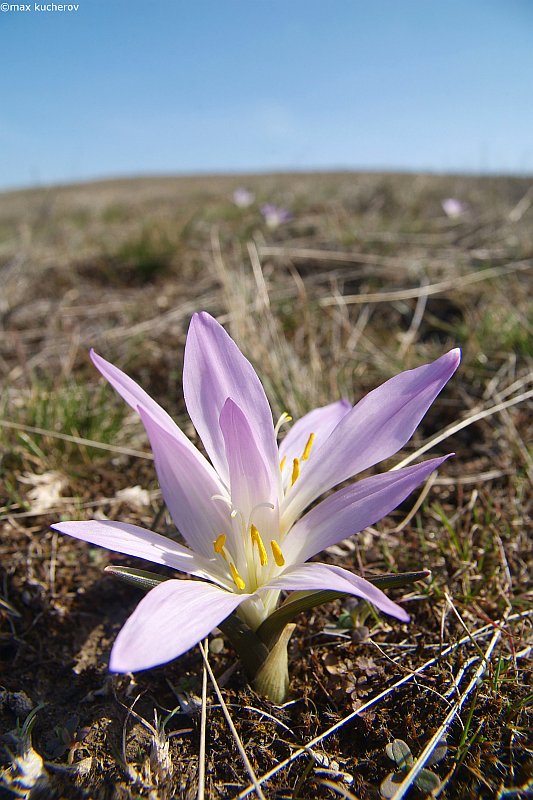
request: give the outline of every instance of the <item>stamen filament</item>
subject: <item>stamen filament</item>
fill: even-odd
[[[299,475],[300,471],[300,461],[298,458],[294,458],[293,461],[293,466],[291,478],[291,486],[293,486],[297,479]]]
[[[287,412],[283,412],[279,418],[276,424],[275,429],[275,434],[276,438],[282,425],[285,423],[291,422],[293,418]]]
[[[257,546],[259,552],[260,562],[261,566],[266,566],[268,563],[268,555],[261,537],[259,532],[255,525],[251,524],[251,536],[253,544]]]
[[[285,560],[280,546],[275,540],[271,540],[270,544],[275,561],[277,566],[281,567],[285,565]]]
[[[226,504],[229,508],[232,508],[231,500],[230,498],[223,495],[217,494],[211,496],[211,500],[217,501],[221,501]]]
[[[302,460],[307,460],[309,456],[315,438],[315,434],[314,433],[310,433],[309,437],[305,446],[302,456]]]
[[[244,590],[246,585],[239,573],[233,562],[230,562],[230,569],[233,580],[236,586],[240,590]]]

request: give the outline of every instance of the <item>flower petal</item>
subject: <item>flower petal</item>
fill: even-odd
[[[193,575],[210,577],[211,569],[205,559],[166,537],[135,525],[107,520],[77,521],[60,522],[50,526],[55,530],[73,537],[105,548],[117,552],[137,557]]]
[[[316,451],[301,480],[296,482],[287,495],[283,510],[283,524],[287,530],[304,508],[320,495],[334,486],[397,452],[408,440],[433,401],[457,368],[460,360],[460,351],[455,349],[433,362],[395,376],[368,394],[344,416],[323,445]]]
[[[232,398],[247,418],[268,469],[274,473],[274,468],[279,470],[277,448],[271,411],[263,388],[252,366],[222,327],[208,314],[203,312],[192,316],[185,348],[183,379],[184,396],[189,414],[213,464],[223,480],[227,480],[228,472],[223,436],[219,424],[220,413],[227,398]]]
[[[110,660],[110,670],[114,672],[133,672],[150,668],[167,662],[181,655],[200,641],[233,612],[249,595],[243,594],[238,595],[223,590],[211,584],[200,581],[168,580],[152,589],[141,601],[120,632],[113,647]]]
[[[277,474],[267,470],[262,455],[257,446],[253,433],[243,412],[232,399],[227,399],[220,414],[220,428],[223,434],[228,466],[231,497],[233,505],[242,513],[244,525],[248,528],[252,522],[268,539],[278,537],[279,525],[277,490]],[[268,502],[273,508],[265,507]]]
[[[311,433],[315,434],[315,438],[310,455],[311,459],[318,447],[324,443],[345,414],[351,410],[352,406],[348,401],[343,399],[313,410],[299,419],[291,426],[279,447],[279,457],[281,461],[285,456],[289,465],[294,458],[301,458]]]
[[[136,412],[139,406],[143,406],[158,423],[162,427],[169,432],[186,447],[197,452],[199,457],[203,458],[192,443],[180,429],[167,412],[154,400],[132,379],[128,375],[100,356],[91,349],[90,357],[97,368],[113,387]]]
[[[409,494],[450,456],[445,456],[426,461],[416,465],[366,478],[339,490],[325,499],[298,521],[289,532],[283,542],[283,551],[287,562],[305,561],[326,548],[362,530],[378,521],[399,505]]]
[[[293,566],[287,569],[278,577],[272,580],[265,588],[272,589],[303,591],[316,591],[329,590],[359,597],[368,601],[382,611],[403,621],[409,621],[409,615],[402,608],[392,601],[379,589],[368,581],[338,566],[312,562]]]
[[[213,543],[219,534],[231,525],[227,506],[212,498],[218,495],[224,495],[226,491],[212,468],[198,451],[184,446],[182,442],[159,424],[143,406],[139,406],[139,413],[149,437],[155,460],[155,465],[163,495],[168,509],[176,526],[187,542],[194,550],[208,558],[213,557]]]

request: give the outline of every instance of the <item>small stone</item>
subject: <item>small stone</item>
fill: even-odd
[[[352,641],[355,643],[362,643],[368,640],[370,632],[368,627],[364,625],[356,626],[351,633]]]
[[[223,651],[224,647],[224,641],[222,637],[214,637],[209,643],[209,652],[215,655],[219,654]]]
[[[6,707],[11,711],[20,719],[25,719],[35,706],[34,702],[31,699],[24,691],[14,692],[9,692],[4,690],[0,692],[0,708],[4,708]]]

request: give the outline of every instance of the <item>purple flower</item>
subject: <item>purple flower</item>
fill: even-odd
[[[428,408],[458,366],[461,353],[454,349],[434,362],[397,375],[352,406],[344,399],[311,411],[293,425],[279,446],[267,397],[255,371],[223,328],[206,312],[193,315],[186,342],[183,381],[186,405],[210,461],[192,444],[164,410],[128,376],[92,351],[93,363],[121,395],[139,413],[151,443],[160,485],[170,514],[188,547],[133,524],[110,521],[62,522],[52,526],[58,531],[106,548],[161,564],[195,577],[200,580],[168,579],[149,591],[121,630],[112,651],[109,668],[120,673],[141,670],[172,660],[197,643],[234,611],[254,630],[275,610],[281,592],[330,590],[365,599],[384,612],[407,622],[408,614],[371,583],[340,567],[307,561],[324,549],[373,524],[393,509],[447,457],[436,458],[417,465],[373,476],[343,487],[306,512],[306,508],[325,492],[398,451],[408,440]]]
[[[240,208],[246,208],[252,205],[255,200],[255,194],[247,189],[242,187],[236,189],[233,193],[233,200],[235,204]]]
[[[463,215],[467,210],[467,205],[459,199],[454,198],[449,198],[443,199],[441,205],[445,213],[449,218],[454,219],[459,217]]]
[[[261,207],[261,212],[268,227],[274,229],[287,222],[293,219],[293,214],[286,209],[281,208],[272,204],[266,204]]]

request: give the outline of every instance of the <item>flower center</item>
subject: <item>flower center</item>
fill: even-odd
[[[213,550],[215,555],[223,559],[226,565],[224,570],[228,571],[235,586],[240,591],[255,591],[271,575],[271,570],[265,571],[269,566],[269,555],[259,529],[251,520],[256,509],[262,506],[272,508],[271,503],[261,503],[252,510],[247,524],[241,511],[233,507],[230,516],[239,525],[244,547],[241,549],[239,543],[234,541],[232,547],[227,546],[228,537],[222,531],[213,542]],[[270,546],[274,563],[279,567],[284,566],[285,560],[280,544],[276,539],[270,539]],[[236,546],[239,557],[235,558],[231,551]]]
[[[252,543],[258,550],[261,567],[268,566],[268,554],[260,534],[256,526],[252,524],[250,531]],[[271,539],[270,544],[275,563],[280,567],[286,563],[280,545],[275,539]]]

